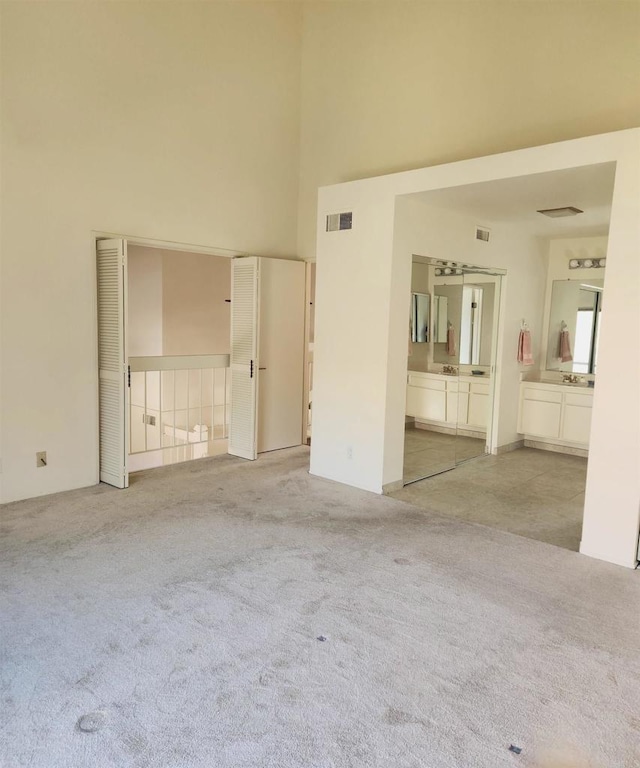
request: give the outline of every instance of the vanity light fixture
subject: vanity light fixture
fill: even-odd
[[[563,207],[537,210],[537,212],[543,215],[553,218],[557,218],[573,216],[583,213],[585,211],[573,206],[567,206]]]
[[[600,268],[604,268],[606,265],[606,258],[596,259],[569,259],[569,269],[577,269]]]

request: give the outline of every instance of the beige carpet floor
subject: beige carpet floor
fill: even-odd
[[[429,512],[309,476],[306,448],[265,455],[253,464],[225,456],[141,473],[126,492],[102,486],[8,505],[0,509],[1,677],[0,765],[4,768],[497,768],[581,766],[592,768],[636,768],[640,763],[640,574],[545,544]]]

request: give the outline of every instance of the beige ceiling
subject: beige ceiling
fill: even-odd
[[[432,206],[453,210],[475,218],[477,224],[490,226],[493,222],[518,223],[534,234],[548,237],[608,235],[615,168],[614,162],[526,176],[420,193],[415,196]],[[538,214],[539,209],[574,206],[585,212],[573,217],[554,219]]]

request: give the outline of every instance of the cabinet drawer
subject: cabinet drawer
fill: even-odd
[[[439,391],[444,391],[446,388],[446,382],[441,380],[422,377],[411,373],[408,376],[408,385],[414,387]]]
[[[541,437],[558,438],[560,434],[560,428],[561,406],[559,402],[547,402],[531,399],[526,399],[522,401],[521,420],[521,433]]]
[[[523,387],[523,396],[525,400],[536,401],[561,404],[562,398],[562,392],[528,387]]]
[[[592,395],[579,393],[567,392],[565,395],[565,405],[582,406],[580,407],[592,408],[593,397]]]
[[[486,383],[474,383],[476,382],[470,384],[470,391],[472,394],[485,395],[489,394],[490,385]]]
[[[459,392],[468,393],[469,389],[469,384],[465,382],[458,381],[455,379],[446,382],[447,392]]]

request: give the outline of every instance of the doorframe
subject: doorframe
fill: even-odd
[[[96,253],[98,241],[108,239],[123,239],[128,247],[130,245],[155,248],[165,250],[171,250],[233,258],[250,255],[243,251],[239,251],[217,247],[150,238],[137,235],[130,235],[103,230],[90,230],[90,240],[92,249],[90,262],[93,266],[93,316],[95,344],[93,369],[98,373],[98,337],[99,333],[98,324],[97,289],[97,266]],[[96,378],[94,390],[96,406],[95,415],[96,441],[96,484],[100,483],[100,429],[99,406],[99,374]],[[125,400],[128,409],[129,392],[127,390]],[[129,460],[127,455],[124,460]]]
[[[610,307],[601,327],[598,380],[595,393],[580,553],[635,569],[637,564],[640,515],[637,463],[640,440],[640,403],[634,376],[620,376],[620,358],[629,370],[636,370],[640,362],[638,290],[640,235],[637,223],[640,206],[640,127],[617,131],[322,187],[318,191],[317,222],[317,261],[323,302],[346,301],[348,287],[357,286],[378,311],[371,323],[371,335],[389,343],[364,345],[367,353],[352,361],[348,353],[358,337],[361,304],[356,302],[352,317],[318,305],[314,409],[319,427],[311,446],[311,474],[378,493],[401,476],[401,434],[397,426],[397,413],[403,409],[402,374],[397,358],[406,352],[406,320],[402,313],[407,301],[406,268],[393,250],[397,200],[407,195],[593,165],[616,163],[607,257],[607,289]],[[324,217],[337,211],[351,211],[355,226],[341,236],[323,230]],[[370,397],[364,400],[357,386],[345,386],[345,377],[367,381]],[[620,418],[619,403],[625,402],[625,418]]]

